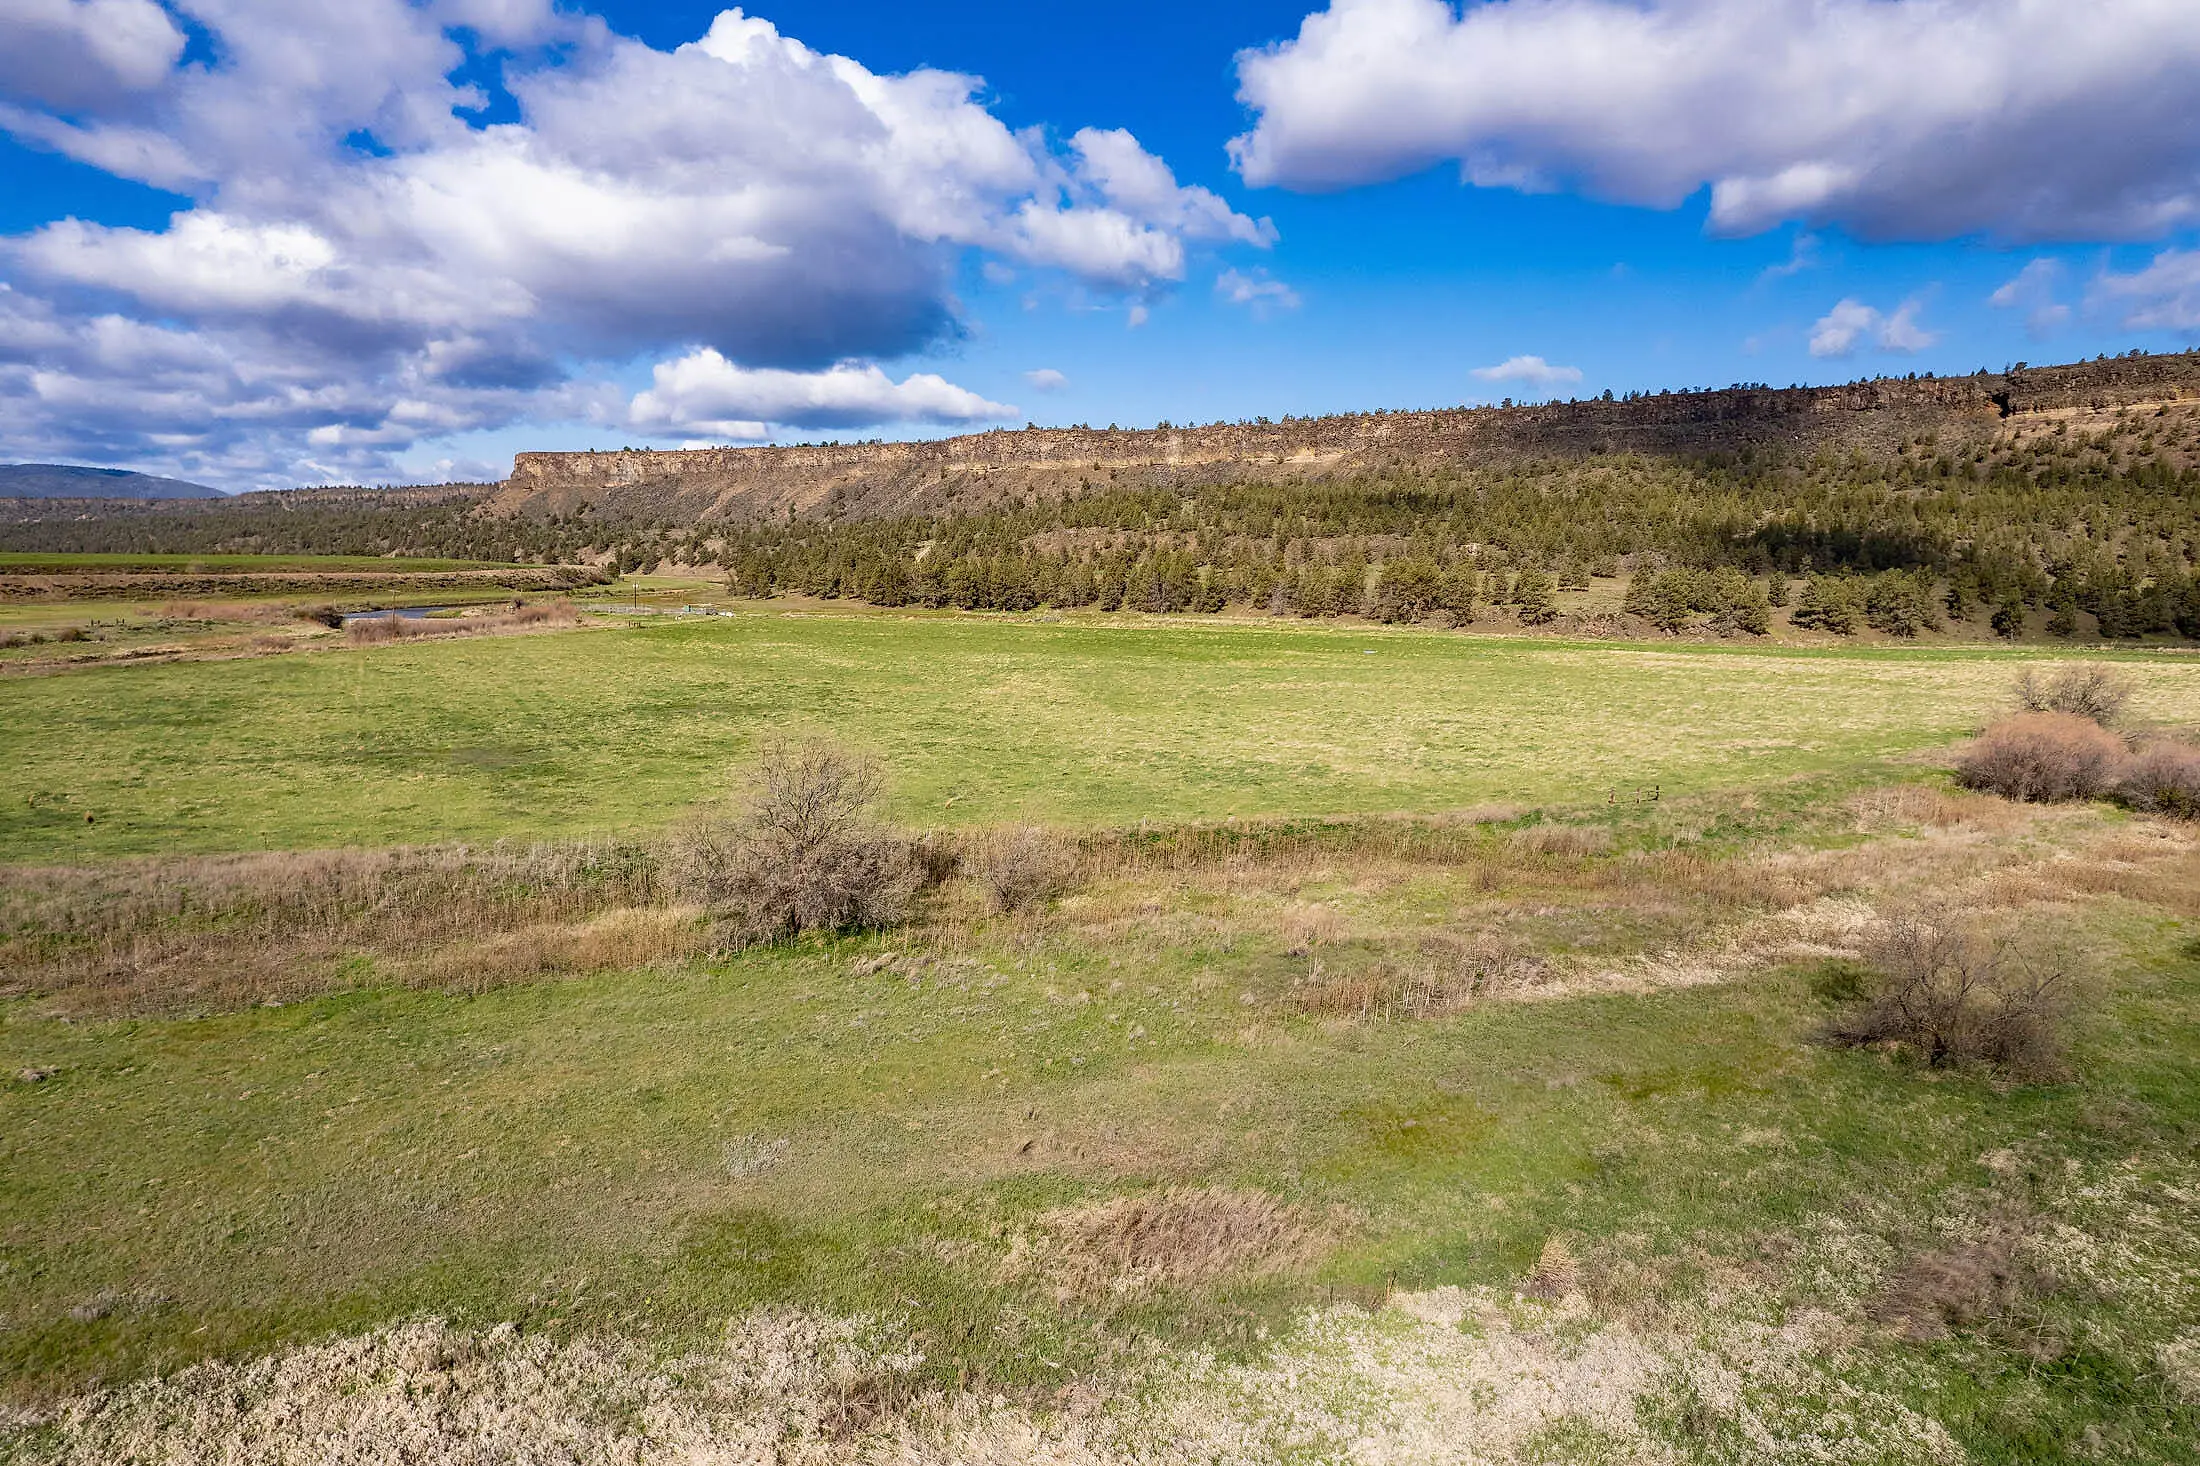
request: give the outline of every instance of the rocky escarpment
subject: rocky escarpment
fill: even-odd
[[[994,431],[933,441],[692,450],[522,454],[488,506],[502,514],[566,513],[585,505],[621,518],[748,521],[787,517],[861,517],[988,507],[1018,498],[1061,498],[1103,485],[1343,476],[1409,467],[1488,466],[1519,458],[1621,452],[1685,456],[1826,444],[1882,451],[1922,431],[1989,431],[2010,416],[2066,409],[2099,409],[2200,395],[2200,355],[2130,357],[1961,378],[1881,379],[1823,388],[1737,388],[1529,406],[1387,412],[1151,429],[1036,428]]]

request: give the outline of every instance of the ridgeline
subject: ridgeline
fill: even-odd
[[[859,518],[967,513],[1030,500],[1061,500],[1100,487],[1178,486],[1364,477],[1398,471],[1504,468],[1526,460],[1621,455],[1690,459],[1835,450],[1878,457],[1921,435],[1990,437],[2010,417],[2085,413],[2200,398],[2200,355],[2122,357],[1958,378],[1879,378],[1843,386],[1781,389],[1747,386],[1522,406],[1381,412],[1149,429],[1037,428],[993,431],[933,441],[659,451],[523,453],[487,507],[496,514],[565,515],[582,507],[625,520],[756,522],[794,517]]]

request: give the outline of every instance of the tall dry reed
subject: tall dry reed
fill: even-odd
[[[42,994],[66,1009],[109,1012],[156,1011],[287,999],[332,986],[332,967],[364,954],[401,981],[424,963],[448,974],[451,953],[521,929],[584,922],[622,908],[660,905],[658,853],[646,844],[608,840],[199,857],[130,861],[94,868],[0,867],[0,992]]]

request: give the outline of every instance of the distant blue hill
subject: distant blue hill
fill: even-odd
[[[211,499],[225,496],[217,489],[189,482],[122,470],[54,464],[0,465],[0,498]]]

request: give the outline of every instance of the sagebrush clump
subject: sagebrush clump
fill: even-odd
[[[675,886],[710,911],[729,947],[774,941],[811,931],[833,931],[889,926],[903,919],[922,875],[908,840],[878,823],[873,815],[884,785],[876,763],[828,742],[769,745],[753,771],[743,803],[735,813],[698,815],[671,838],[668,864]]]
[[[964,864],[972,870],[983,893],[989,913],[1011,914],[1028,909],[1063,893],[1075,875],[1076,855],[1070,841],[1056,832],[1032,825],[1002,830],[982,839]]]
[[[2055,802],[2103,797],[2115,787],[2127,755],[2123,742],[2092,719],[2068,711],[2030,712],[1989,727],[1958,759],[1957,777],[1964,786],[2027,802]]]
[[[2180,743],[2158,742],[2143,747],[2126,765],[2116,790],[2118,801],[2134,809],[2185,820],[2200,820],[2200,747]]]
[[[2059,1076],[2078,979],[2069,962],[2037,943],[2011,934],[1988,932],[1941,914],[1911,912],[1888,917],[1866,943],[1865,955],[1873,974],[1861,1003],[1829,1025],[1828,1038],[1847,1047],[1886,1044],[1906,1049],[1934,1068],[1979,1062],[2023,1079],[2042,1080]]]
[[[2018,705],[2027,713],[2060,713],[2081,717],[2107,728],[2121,723],[2137,687],[2131,678],[2113,668],[2098,664],[2079,664],[2059,667],[2051,674],[2029,667],[2019,677],[2015,688]]]

